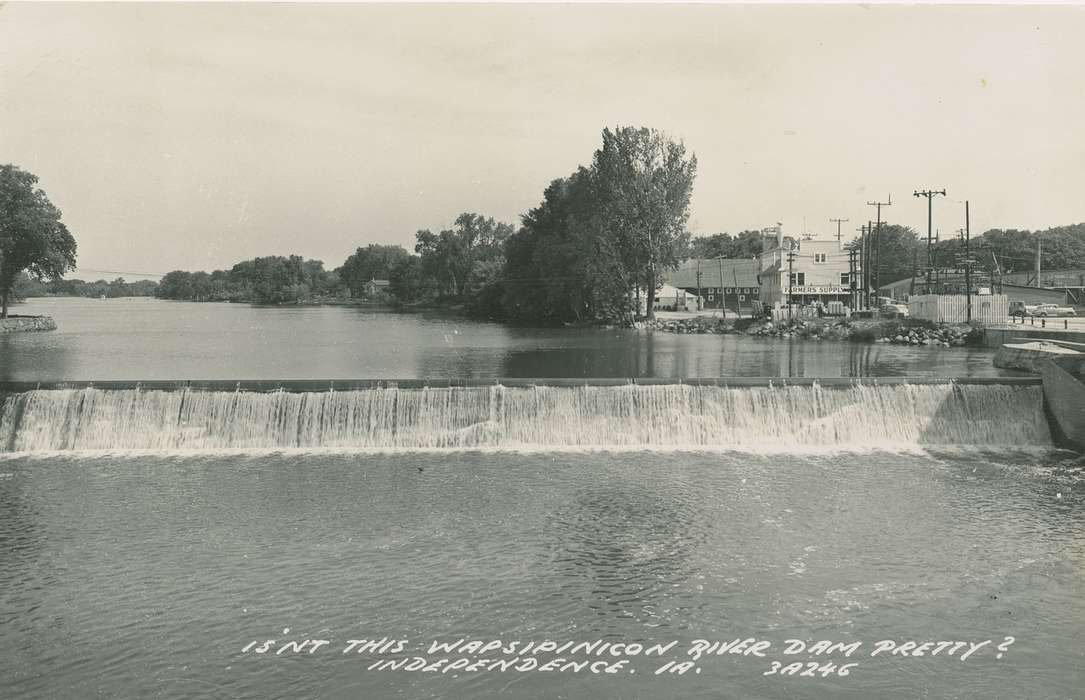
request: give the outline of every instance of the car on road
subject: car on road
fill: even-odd
[[[1027,304],[1022,301],[1012,301],[1009,306],[1009,316],[1014,317],[1020,317],[1031,316],[1038,305],[1036,304]]]
[[[1039,304],[1032,310],[1031,315],[1041,317],[1049,317],[1076,316],[1076,310],[1072,307],[1061,306],[1056,304]]]
[[[887,317],[901,317],[908,316],[909,310],[907,304],[900,303],[889,297],[878,297],[878,311],[880,316]]]

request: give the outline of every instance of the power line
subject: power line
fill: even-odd
[[[917,197],[923,196],[927,198],[928,202],[928,224],[927,247],[927,271],[926,288],[925,293],[929,294],[932,293],[933,254],[932,241],[932,205],[933,197],[939,195],[946,196],[946,190],[937,191],[931,190],[916,191],[912,194]]]
[[[86,273],[86,272],[98,274],[122,275],[163,278],[166,275],[159,273],[148,273],[128,271],[121,271],[101,270],[89,268],[77,268],[77,272],[82,273]]]
[[[841,230],[841,223],[850,221],[849,219],[831,218],[828,221],[837,223],[837,237],[838,243],[840,242],[842,237]]]
[[[870,206],[875,206],[877,209],[877,217],[876,228],[873,235],[872,266],[872,285],[875,297],[877,294],[879,279],[879,267],[881,263],[880,252],[880,235],[882,223],[881,212],[882,206],[892,206],[890,193],[887,202],[866,202]]]

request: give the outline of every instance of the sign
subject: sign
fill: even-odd
[[[847,294],[851,290],[838,285],[805,285],[801,286],[797,285],[790,288],[791,295],[814,295],[837,294]]]

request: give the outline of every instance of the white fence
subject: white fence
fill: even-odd
[[[785,306],[777,305],[771,309],[772,321],[785,321],[791,319],[797,319],[818,318],[817,309],[811,306],[801,306],[796,304],[791,306],[790,310]]]
[[[909,316],[937,322],[963,323],[968,321],[968,297],[964,295],[916,295],[908,299]],[[996,295],[971,295],[971,320],[987,323],[1000,323],[1005,321],[1008,314],[1008,297],[1003,294]]]

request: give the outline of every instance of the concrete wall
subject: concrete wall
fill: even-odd
[[[392,387],[410,389],[429,388],[494,386],[499,385],[509,387],[542,386],[568,387],[678,384],[741,387],[788,386],[810,386],[815,384],[827,388],[908,384],[915,385],[955,383],[962,385],[1006,385],[1025,386],[1042,384],[1041,377],[893,377],[865,377],[822,378],[802,377],[787,378],[775,377],[737,377],[673,379],[669,378],[509,378],[487,379],[380,379],[260,380],[222,380],[74,381],[68,382],[0,381],[0,393],[18,393],[38,389],[76,389],[95,388],[105,390],[143,389],[148,390],[266,391],[315,392],[333,390],[342,391]]]
[[[1072,369],[1080,367],[1082,363],[1080,359],[1072,360],[1048,360],[1041,368],[1043,379],[1045,403],[1054,424],[1060,433],[1060,437],[1072,447],[1080,451],[1085,451],[1085,383],[1071,372]]]
[[[982,345],[989,348],[998,348],[1007,343],[1015,343],[1046,339],[1080,343],[1085,343],[1085,332],[1061,330],[1062,326],[1061,319],[1048,319],[1047,328],[1043,328],[1038,324],[1034,326],[1026,324],[1016,326],[1012,328],[985,328],[983,337]]]
[[[56,330],[57,326],[52,318],[47,316],[12,316],[5,319],[0,319],[0,333],[44,331]]]

